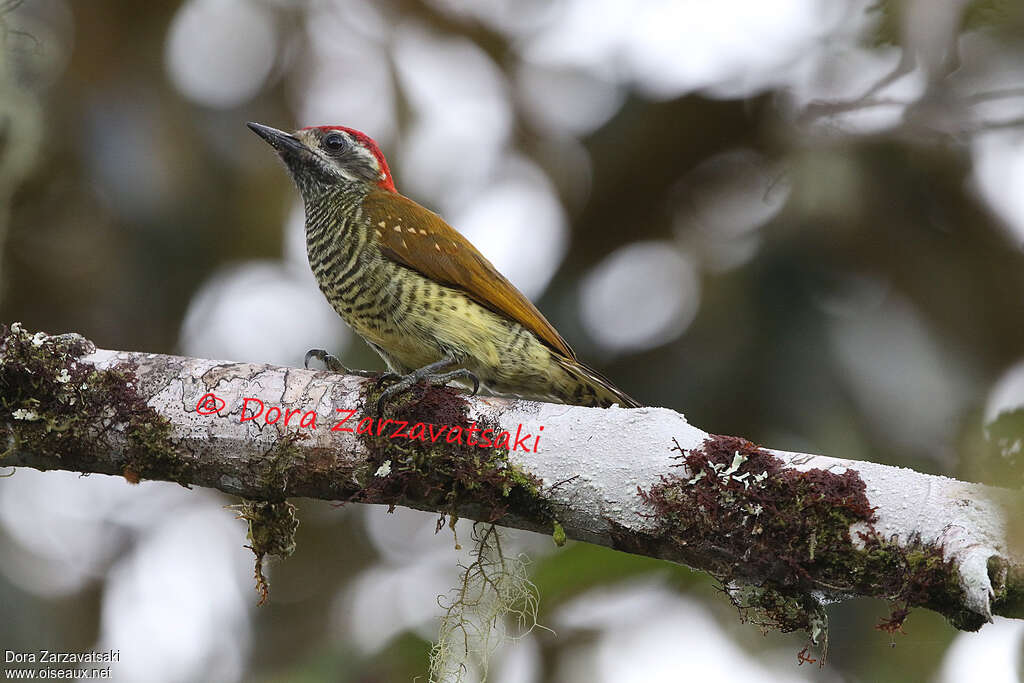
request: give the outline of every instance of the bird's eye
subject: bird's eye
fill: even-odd
[[[345,147],[346,141],[343,135],[340,133],[335,132],[326,136],[323,141],[323,145],[326,150],[330,152],[339,152]]]

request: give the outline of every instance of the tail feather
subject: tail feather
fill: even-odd
[[[596,371],[573,359],[558,357],[557,361],[561,367],[567,371],[574,381],[566,393],[565,402],[569,404],[578,405],[606,407],[616,403],[625,408],[643,407],[640,403],[616,387],[606,378]]]

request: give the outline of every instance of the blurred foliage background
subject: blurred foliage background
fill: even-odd
[[[682,411],[697,426],[776,447],[901,465],[962,478],[1021,486],[987,442],[984,424],[1024,397],[1024,7],[1010,0],[545,1],[457,0],[89,0],[0,1],[0,319],[36,330],[83,333],[102,347],[298,365],[307,347],[328,346],[357,368],[382,365],[324,304],[306,265],[299,200],[282,168],[243,124],[250,119],[283,128],[339,123],[365,130],[382,145],[401,191],[442,214],[533,299],[583,357],[640,401]],[[392,681],[422,676],[440,612],[435,597],[453,587],[460,555],[428,514],[302,501],[298,552],[272,568],[271,603],[257,609],[243,523],[232,519],[226,495],[156,483],[20,471],[0,484],[0,650],[121,650],[115,680]],[[497,681],[903,681],[1020,680],[1024,634],[1021,624],[1000,619],[977,634],[958,634],[933,613],[914,612],[895,639],[873,628],[888,606],[869,599],[832,607],[832,646],[827,667],[796,666],[803,640],[742,625],[708,577],[662,563],[579,544],[556,551],[548,538],[521,533],[508,542],[530,555],[545,626],[498,653],[492,673]]]

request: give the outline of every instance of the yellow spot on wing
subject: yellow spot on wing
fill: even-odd
[[[438,243],[435,242],[435,246],[434,244],[436,250],[441,251],[441,249]]]
[[[407,232],[414,234],[415,234],[416,231],[415,228],[407,228]]]
[[[402,247],[404,248],[408,248],[408,246],[406,242],[403,237],[402,242]]]
[[[386,227],[385,221],[381,221],[378,223],[379,227],[383,228]]]
[[[428,234],[426,230],[421,229],[420,228],[419,233],[424,236]]]
[[[382,232],[380,230],[376,230],[375,228],[375,233],[378,238],[382,238],[383,236]]]
[[[394,231],[401,233],[401,229],[400,226],[396,226],[392,229],[394,229]]]

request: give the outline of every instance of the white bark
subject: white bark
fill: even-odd
[[[354,434],[329,429],[342,418],[337,409],[358,409],[363,379],[306,370],[149,354],[98,350],[78,360],[99,369],[128,368],[135,374],[135,388],[153,409],[170,421],[173,440],[196,461],[189,482],[249,498],[310,496],[333,499],[350,495],[361,486],[352,473],[366,463],[367,449]],[[638,491],[649,491],[667,476],[688,476],[672,447],[676,441],[684,449],[700,449],[710,435],[689,424],[683,415],[664,408],[600,409],[477,397],[469,399],[472,418],[498,422],[514,436],[521,424],[531,450],[538,435],[537,452],[510,451],[508,460],[544,482],[544,493],[569,538],[621,548],[622,534],[655,538],[664,525]],[[914,540],[940,548],[944,559],[951,560],[963,589],[958,608],[988,622],[994,613],[1022,616],[1024,557],[1008,545],[1006,513],[1021,494],[895,467],[816,455],[770,451],[787,467],[800,471],[818,468],[839,474],[852,469],[865,481],[869,504],[876,509],[875,532],[904,545]],[[111,474],[124,474],[124,433],[113,430],[108,451],[82,465],[67,457],[19,447],[14,436],[18,421],[0,414],[0,426],[7,424],[7,464],[49,469],[80,469]],[[296,428],[300,415],[293,415],[289,427],[239,420],[245,397],[260,397],[268,408],[317,412],[317,429]],[[267,492],[267,455],[288,431],[306,435],[292,444],[302,453],[302,462],[274,481],[275,490]],[[664,542],[646,545],[642,552],[711,569],[701,559],[713,549],[679,548]],[[550,520],[531,519],[514,510],[498,523],[551,532]],[[198,399],[211,391],[225,403],[217,415],[201,415],[196,409]],[[384,501],[430,509],[419,500]],[[353,427],[362,415],[358,413],[344,425]],[[844,590],[828,594],[832,599],[844,597]],[[473,517],[473,509],[458,512]]]
[[[649,490],[674,464],[673,438],[683,450],[700,449],[709,434],[689,424],[683,415],[664,408],[622,409],[615,407],[606,410],[524,402],[494,404],[489,398],[477,402],[477,411],[497,418],[509,430],[519,423],[545,425],[542,454],[509,453],[512,460],[550,484],[578,475],[555,492],[565,511],[562,522],[573,538],[610,546],[609,522],[613,521],[635,531],[652,531],[656,521],[637,489]],[[965,607],[991,621],[993,586],[987,568],[990,559],[997,558],[1019,568],[1024,562],[1024,556],[1008,547],[1006,514],[1014,508],[1012,501],[1023,494],[881,464],[816,455],[770,450],[790,467],[800,471],[818,468],[841,474],[852,469],[866,482],[869,504],[876,509],[875,529],[885,538],[912,539],[942,547],[945,558],[954,560],[965,592]]]

